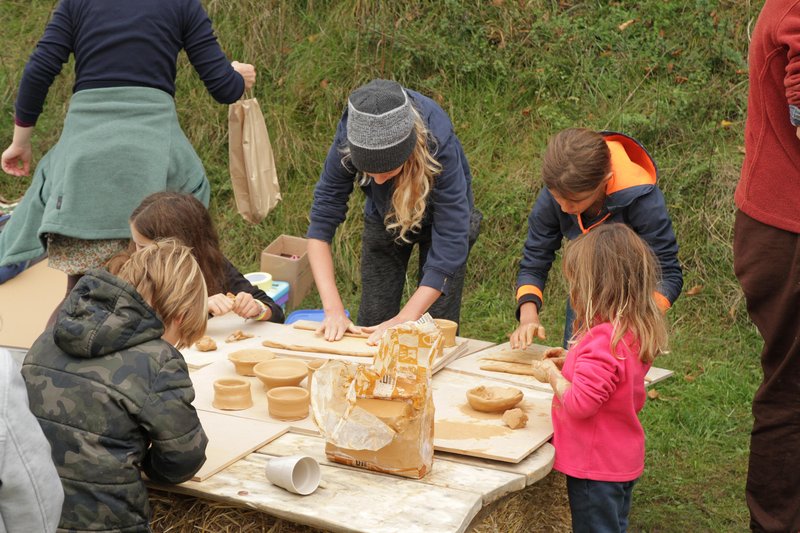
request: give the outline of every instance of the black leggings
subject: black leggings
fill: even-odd
[[[395,242],[395,235],[387,230],[382,222],[365,217],[362,239],[361,273],[362,293],[358,316],[358,325],[371,326],[379,324],[398,314],[406,280],[406,274],[410,257],[415,244],[419,245],[419,263],[416,284],[420,283],[424,266],[431,246],[431,227],[429,226],[411,236],[412,243]],[[435,318],[443,318],[459,322],[462,296],[466,267],[466,261],[448,282],[448,290],[435,301],[428,311]],[[469,247],[470,251],[478,236],[482,215],[479,210],[473,210],[470,221]]]

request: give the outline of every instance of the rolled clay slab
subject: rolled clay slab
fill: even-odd
[[[502,412],[514,408],[523,398],[523,394],[521,390],[513,387],[493,387],[480,386],[467,391],[467,399],[470,406],[477,411],[486,412]]]

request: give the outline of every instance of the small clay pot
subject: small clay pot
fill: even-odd
[[[491,387],[479,386],[467,391],[467,399],[470,406],[477,411],[486,412],[502,412],[514,408],[517,404],[521,402],[524,396],[521,390],[513,387]]]
[[[308,367],[304,361],[298,359],[284,358],[276,358],[271,360],[266,361],[256,364],[253,369],[255,375],[264,385],[268,390],[275,387],[296,386],[307,376],[308,371]]]
[[[444,339],[444,348],[450,348],[456,346],[456,333],[458,326],[457,322],[445,319],[434,319],[434,322],[441,331]]]
[[[275,359],[275,354],[268,349],[260,348],[253,349],[246,349],[235,351],[229,354],[228,358],[234,365],[236,373],[245,376],[254,376],[253,367],[257,364],[264,361]]]
[[[329,361],[326,359],[314,359],[306,362],[308,368],[307,375],[307,387],[310,392],[311,389],[311,385],[314,373],[318,369]]]
[[[218,409],[225,410],[240,410],[249,408],[253,406],[251,391],[249,382],[245,380],[236,378],[226,378],[214,381],[214,398],[212,402],[212,406]]]
[[[298,420],[307,417],[309,412],[309,400],[310,396],[308,390],[301,387],[291,386],[285,387],[278,387],[270,389],[267,393],[268,410],[271,417],[280,420]]]

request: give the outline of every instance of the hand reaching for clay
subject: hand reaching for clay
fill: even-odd
[[[535,304],[531,302],[526,302],[520,308],[520,323],[516,330],[510,336],[510,345],[512,349],[524,349],[531,345],[537,337],[543,340],[546,338],[546,332],[539,319],[538,310]]]
[[[361,328],[361,332],[370,334],[366,344],[370,345],[377,345],[387,329],[391,327],[405,322],[406,320],[398,316],[396,316],[375,326],[365,327]]]
[[[567,350],[563,348],[559,347],[554,347],[546,350],[543,355],[543,359],[552,360],[558,369],[562,371],[564,363],[566,359]]]
[[[551,370],[560,373],[560,370],[552,359],[545,359],[541,360],[533,360],[531,363],[531,369],[532,369],[534,378],[543,383],[549,383],[550,379],[549,375]]]
[[[560,370],[552,358],[547,358],[542,360],[536,360],[532,361],[531,366],[534,376],[538,380],[544,383],[549,383],[553,389],[556,396],[560,399],[571,384],[562,374]]]

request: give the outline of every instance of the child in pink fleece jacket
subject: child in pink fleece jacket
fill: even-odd
[[[627,529],[633,485],[644,470],[645,436],[637,415],[645,403],[644,377],[656,356],[665,349],[667,336],[663,316],[653,296],[659,275],[655,257],[646,243],[624,224],[606,224],[580,237],[567,247],[563,261],[563,271],[570,288],[570,302],[577,314],[573,329],[575,343],[567,353],[561,370],[553,359],[533,362],[537,378],[551,384],[555,393],[552,410],[556,455],[554,468],[566,475],[574,532],[623,532]]]

